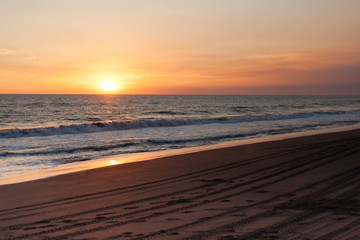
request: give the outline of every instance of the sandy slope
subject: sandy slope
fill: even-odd
[[[190,239],[353,239],[360,239],[360,129],[346,132],[327,134],[213,150],[170,157],[143,162],[120,165],[70,174],[24,183],[0,186],[0,239]]]

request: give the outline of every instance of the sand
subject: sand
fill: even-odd
[[[360,239],[360,129],[337,133],[332,133],[211,150],[95,169],[38,180],[0,186],[0,239],[190,239],[216,239],[220,240],[241,239]]]

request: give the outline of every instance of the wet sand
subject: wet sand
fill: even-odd
[[[343,132],[325,134],[211,150],[95,169],[27,182],[0,186],[0,239],[190,239],[215,239],[220,240],[243,239],[360,239],[360,129]]]

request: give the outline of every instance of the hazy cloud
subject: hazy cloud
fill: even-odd
[[[21,57],[26,60],[33,60],[37,58],[37,56],[31,52],[30,51],[22,50],[4,49],[0,49],[0,55],[5,56],[17,56]]]
[[[267,62],[291,61],[299,59],[299,54],[293,53],[285,53],[283,54],[275,54],[255,55],[248,57],[248,59]]]

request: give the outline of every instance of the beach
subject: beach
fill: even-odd
[[[0,80],[0,240],[202,240],[255,240],[259,239],[302,240],[360,240],[360,18],[360,1],[218,1],[135,1],[96,0],[60,1],[2,0],[1,5]]]
[[[331,133],[208,150],[144,161],[110,166],[73,173],[37,180],[0,186],[0,239],[189,239],[215,239],[219,240],[242,239],[358,239],[360,235],[360,129],[342,132]]]

